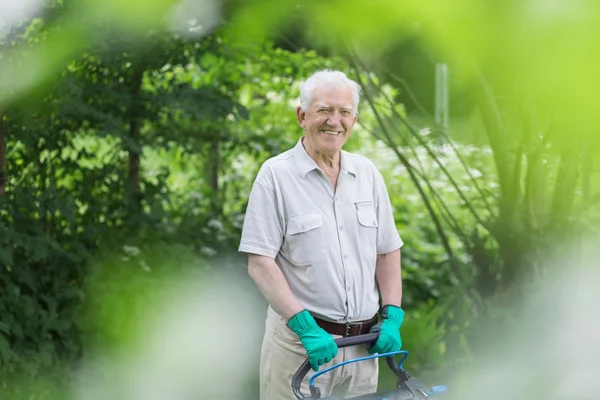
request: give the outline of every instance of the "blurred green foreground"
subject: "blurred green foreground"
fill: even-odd
[[[257,398],[258,360],[266,304],[247,277],[244,258],[236,253],[246,200],[255,174],[264,160],[293,146],[300,136],[295,113],[301,80],[320,68],[340,68],[363,86],[359,121],[346,149],[372,158],[386,179],[404,246],[402,253],[406,322],[401,334],[410,356],[403,366],[428,383],[448,385],[454,399],[593,399],[592,385],[600,370],[597,295],[600,223],[600,116],[596,100],[600,87],[600,5],[590,0],[549,0],[343,1],[132,0],[4,1],[0,9],[0,334],[0,399],[124,399]],[[381,387],[394,383],[382,365]]]

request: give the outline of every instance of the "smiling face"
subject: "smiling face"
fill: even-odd
[[[350,135],[357,118],[353,109],[353,96],[352,89],[346,85],[339,86],[328,84],[320,84],[316,86],[311,104],[305,113],[299,106],[297,112],[298,120],[305,132],[305,144],[320,153],[332,155],[340,151]]]

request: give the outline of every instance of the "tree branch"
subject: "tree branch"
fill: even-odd
[[[396,115],[412,134],[426,150],[446,175],[469,210],[479,224],[489,231],[491,230],[488,225],[479,215],[471,203],[460,189],[458,185],[436,155],[422,138],[408,122],[406,119],[399,115],[395,109],[391,106],[393,114]],[[359,63],[358,58],[350,48],[352,63]],[[393,103],[385,93],[382,93],[388,103],[393,104]],[[370,83],[375,87],[377,86],[369,76],[368,78]],[[491,215],[494,215],[492,209],[488,209]],[[357,66],[354,70],[358,70]]]
[[[411,180],[417,189],[432,219],[439,236],[442,242],[442,244],[449,258],[454,260],[454,255],[450,245],[449,241],[439,220],[438,217],[433,209],[427,196],[424,192],[415,174],[412,166],[408,160],[403,154],[399,152],[397,148],[393,147],[392,149],[400,161],[407,169]],[[390,136],[371,98],[365,90],[365,96],[371,107],[386,137],[390,141]],[[358,67],[354,60],[350,60],[354,69],[358,80],[362,85],[362,81]]]
[[[4,114],[0,111],[0,196],[3,196],[5,193],[7,181],[7,172],[6,149],[5,125],[4,123]]]
[[[509,159],[507,155],[503,121],[499,110],[494,99],[492,91],[480,70],[476,72],[479,85],[476,85],[476,93],[483,123],[486,128],[487,135],[492,149],[498,175],[501,193],[500,204],[500,214],[509,213],[513,193],[511,192],[509,168],[510,169]]]
[[[424,174],[409,163],[407,168],[412,168],[416,176],[422,180],[427,186],[432,196],[437,202],[444,212],[441,215],[454,233],[461,237],[461,239],[466,246],[470,246],[471,241],[466,234],[460,229],[460,225],[453,216],[445,202],[437,191],[432,186],[430,181],[426,178]],[[362,128],[377,139],[383,141],[390,148],[397,148],[396,143],[388,142],[387,139],[380,136],[376,133],[364,127]],[[419,162],[418,158],[414,150],[411,146],[413,153]],[[392,140],[390,136],[389,140]]]

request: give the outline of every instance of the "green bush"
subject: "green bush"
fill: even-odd
[[[407,170],[393,151],[381,141],[373,139],[367,132],[359,128],[357,133],[360,137],[361,146],[355,150],[372,160],[384,176],[393,207],[398,230],[405,244],[402,250],[402,263],[404,284],[403,301],[406,306],[417,306],[431,299],[441,299],[450,290],[470,287],[475,276],[472,250],[465,245],[465,238],[470,239],[477,230],[477,222],[458,193],[457,186],[484,218],[489,217],[489,211],[482,200],[480,189],[496,185],[491,153],[488,148],[480,148],[453,143],[441,145],[428,138],[427,128],[420,133],[432,151],[455,181],[454,185],[423,146],[399,146],[398,151],[403,154],[415,169],[419,183],[430,200],[434,211],[438,217],[453,253],[453,258],[449,257],[424,200],[411,179]],[[453,149],[454,147],[469,167],[470,176],[465,172],[462,162]],[[372,123],[370,113],[365,111],[362,116],[367,126]]]

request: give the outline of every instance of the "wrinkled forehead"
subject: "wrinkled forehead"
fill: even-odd
[[[315,87],[312,103],[313,106],[319,108],[331,108],[349,110],[353,110],[353,93],[351,88],[345,84],[340,84],[322,83]]]

